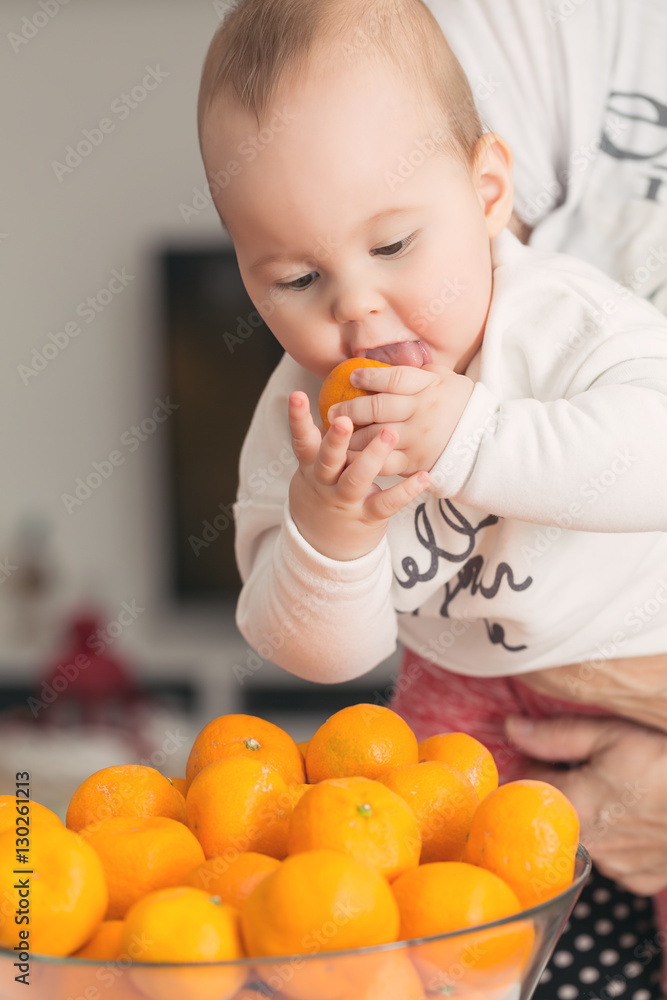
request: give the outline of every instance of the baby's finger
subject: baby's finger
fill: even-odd
[[[350,381],[353,386],[367,391],[405,395],[410,395],[421,391],[434,381],[437,376],[425,369],[412,366],[394,366],[386,368],[362,367],[353,370],[350,374]]]
[[[300,464],[311,464],[317,456],[321,442],[321,434],[315,425],[311,415],[308,397],[304,392],[297,391],[292,393],[289,398],[288,409],[288,417],[292,440],[292,445],[295,456]]]
[[[371,489],[375,477],[380,474],[380,470],[397,442],[397,434],[390,429],[386,428],[374,437],[372,442],[349,463],[339,479],[338,483],[341,499],[346,502],[354,502],[364,499]]]
[[[328,418],[331,422],[332,416],[348,416],[356,426],[375,424],[385,424],[393,422],[402,422],[408,419],[414,413],[415,405],[414,397],[409,395],[392,395],[385,393],[373,393],[335,404],[328,412]]]
[[[364,504],[364,513],[373,519],[384,520],[389,518],[400,511],[426,489],[430,481],[429,472],[421,471],[412,475],[404,481],[389,488],[375,493],[368,497]]]
[[[376,476],[384,477],[395,476],[407,476],[411,474],[408,468],[408,458],[405,452],[396,444],[393,450],[387,455],[383,464],[376,473]],[[348,464],[351,464],[362,452],[351,448],[348,451]]]
[[[315,465],[315,472],[317,480],[325,485],[331,485],[337,482],[346,464],[349,443],[354,427],[348,418],[337,418],[324,436]]]
[[[358,453],[364,450],[387,425],[379,425],[373,423],[355,430],[350,440],[349,449],[349,453]],[[402,427],[391,427],[390,429],[401,438]]]

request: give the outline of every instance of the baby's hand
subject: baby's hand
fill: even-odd
[[[361,557],[374,549],[386,532],[390,517],[400,510],[425,489],[429,482],[428,473],[420,471],[384,491],[374,483],[396,443],[398,435],[388,427],[370,435],[368,443],[349,461],[348,452],[353,431],[352,421],[345,417],[336,418],[323,438],[313,421],[307,396],[302,392],[293,392],[289,401],[289,418],[293,449],[299,465],[290,483],[289,496],[290,510],[298,530],[305,540],[324,556],[345,561]]]
[[[422,469],[431,470],[446,446],[466,406],[474,388],[472,380],[443,366],[427,365],[421,368],[405,366],[359,368],[351,373],[350,380],[354,386],[374,392],[335,405],[329,412],[328,418],[348,416],[359,429],[352,436],[350,444],[350,459],[366,447],[379,430],[391,430],[398,438],[377,475],[396,475],[409,476]]]

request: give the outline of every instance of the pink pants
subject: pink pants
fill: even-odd
[[[608,711],[591,706],[584,706],[535,692],[516,677],[475,678],[450,672],[406,649],[390,707],[404,718],[415,732],[419,741],[441,732],[463,731],[480,740],[492,753],[498,767],[501,782],[517,779],[525,773],[530,760],[508,741],[504,731],[504,721],[510,715],[521,715],[539,719],[565,714],[608,716]],[[656,927],[667,934],[667,887],[654,897]],[[662,986],[667,995],[667,965],[663,953]]]

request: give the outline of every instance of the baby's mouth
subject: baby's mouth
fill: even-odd
[[[432,362],[431,355],[428,347],[422,341],[404,341],[385,345],[372,349],[356,352],[356,356],[379,361],[394,366],[406,366],[421,367]]]

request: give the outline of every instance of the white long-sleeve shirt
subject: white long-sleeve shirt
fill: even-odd
[[[431,472],[432,486],[391,520],[384,540],[363,558],[342,562],[319,555],[300,535],[289,514],[288,485],[296,468],[287,421],[287,398],[295,388],[307,391],[314,413],[321,382],[285,356],[261,397],[243,448],[237,513],[237,557],[244,585],[236,614],[241,633],[260,653],[295,675],[321,682],[343,681],[366,672],[392,652],[398,640],[452,671],[477,676],[501,676],[594,658],[656,654],[667,649],[667,323],[661,312],[591,266],[573,258],[523,247],[507,230],[492,242],[493,294],[482,346],[465,372],[477,384],[460,422]],[[382,487],[399,479],[378,479]]]

